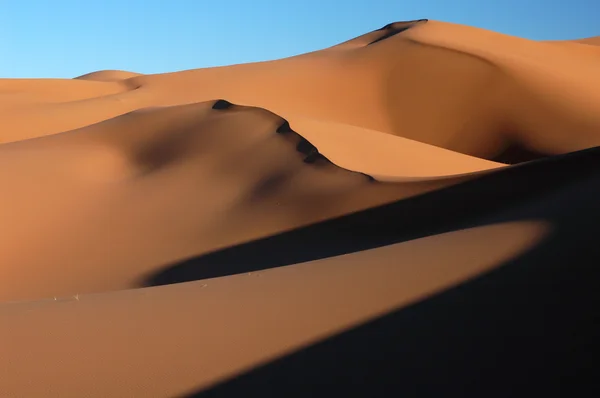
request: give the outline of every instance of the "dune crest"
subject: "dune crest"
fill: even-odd
[[[117,70],[103,70],[85,74],[74,78],[74,79],[96,81],[111,82],[125,80],[133,77],[140,76],[141,74],[133,72]]]
[[[599,144],[598,94],[597,55],[567,47],[526,40],[479,29],[434,21],[423,20],[415,23],[398,23],[334,47],[281,60],[151,75],[141,75],[110,82],[85,81],[96,85],[109,84],[122,89],[108,97],[36,107],[18,113],[20,120],[38,121],[12,124],[8,116],[3,122],[4,131],[13,131],[4,141],[55,133],[77,128],[144,107],[177,105],[225,98],[237,104],[265,108],[287,119],[295,115],[311,119],[342,123],[399,136],[472,156],[492,160],[511,146],[521,146],[533,153],[550,155],[588,148]],[[77,90],[75,84],[84,80],[55,80],[65,93]],[[97,74],[124,77],[120,71],[104,71]],[[568,130],[577,131],[576,135],[564,134]],[[396,33],[386,37],[386,29]],[[73,113],[80,115],[77,119],[68,116]],[[53,102],[49,92],[46,101]],[[20,84],[34,84],[26,80]]]
[[[220,100],[194,104],[142,109],[80,129],[0,146],[0,184],[13,187],[13,196],[0,198],[0,218],[19,225],[3,233],[0,260],[11,265],[2,267],[1,300],[29,299],[136,287],[135,280],[163,264],[372,207],[456,183],[452,179],[409,183],[402,185],[376,182],[364,174],[343,169],[333,164],[311,143],[292,129],[287,121],[263,109],[246,107]],[[62,234],[51,242],[46,242],[47,230],[59,226]],[[43,213],[37,201],[22,201],[23,197],[35,197],[44,193]],[[66,212],[73,212],[77,217],[56,218]],[[39,248],[34,253],[24,249],[30,244]],[[26,278],[34,270],[43,278]],[[15,167],[22,171],[17,177],[12,171]],[[146,246],[149,241],[154,242],[151,249]],[[42,265],[39,256],[46,258]]]
[[[574,42],[596,46],[600,46],[600,36],[596,36],[592,37],[575,40],[572,41]]]

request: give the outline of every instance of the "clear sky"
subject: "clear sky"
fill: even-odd
[[[600,35],[600,0],[378,0],[188,0],[0,0],[0,77],[42,77],[69,78],[97,70],[118,69],[144,73],[154,73],[275,59],[324,48],[376,29],[390,22],[424,18],[471,25],[532,39],[572,39]]]

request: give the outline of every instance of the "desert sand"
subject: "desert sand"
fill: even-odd
[[[436,21],[420,20],[394,23],[332,47],[280,60],[148,75],[118,70],[92,72],[72,79],[0,79],[0,282],[0,397],[86,397],[323,396],[327,395],[398,396],[567,396],[575,386],[592,388],[585,363],[596,355],[589,345],[599,332],[596,319],[600,176],[600,52],[598,37],[567,41],[538,42],[471,27]]]

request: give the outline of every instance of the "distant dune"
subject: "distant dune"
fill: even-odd
[[[581,368],[594,352],[588,344],[599,332],[596,317],[598,249],[594,239],[600,231],[600,47],[599,37],[568,41],[538,42],[472,27],[421,19],[396,23],[319,51],[273,61],[147,75],[119,70],[104,70],[69,79],[0,79],[0,236],[0,397],[324,396],[329,394],[372,396],[532,396],[570,396],[573,388],[594,387]]]
[[[591,45],[599,46],[600,44],[600,36],[596,36],[594,37],[586,38],[577,40],[573,40],[576,42]]]
[[[113,81],[118,81],[128,79],[136,76],[140,76],[142,74],[132,72],[116,70],[103,70],[82,75],[74,78],[76,79],[83,80],[100,81],[104,81],[108,82]]]

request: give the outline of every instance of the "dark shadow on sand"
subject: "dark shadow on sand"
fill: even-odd
[[[510,145],[501,153],[495,157],[489,160],[496,162],[508,164],[512,165],[540,159],[547,158],[549,155],[540,152],[529,150],[522,146],[518,145]]]
[[[474,224],[482,225],[515,220],[547,220],[555,230],[544,242],[493,271],[410,306],[281,358],[204,391],[192,392],[186,397],[319,397],[342,396],[373,397],[600,397],[596,373],[600,331],[600,243],[600,150],[591,149],[530,164],[497,173],[472,182],[368,212],[369,216],[355,216],[355,223],[367,223],[375,216],[371,230],[355,238],[339,224],[352,228],[352,222],[340,220],[330,223],[328,229],[311,231],[321,235],[295,248],[290,242],[280,251],[299,250],[298,258],[309,258],[314,246],[323,255],[326,249],[316,244],[323,239],[343,251],[345,238],[354,246],[369,238],[371,245],[464,226],[460,221],[466,217]],[[283,261],[285,254],[275,254],[276,261]],[[292,239],[305,239],[312,234],[307,234]],[[228,267],[228,262],[213,265]]]
[[[557,191],[584,179],[600,170],[600,147],[526,163],[506,169],[454,186],[422,195],[262,239],[209,253],[174,264],[168,265],[158,272],[150,275],[140,283],[144,286],[156,286],[257,271],[369,249],[459,229],[480,225],[483,217],[503,212],[511,212],[513,208],[529,201],[542,200],[553,191]]]

